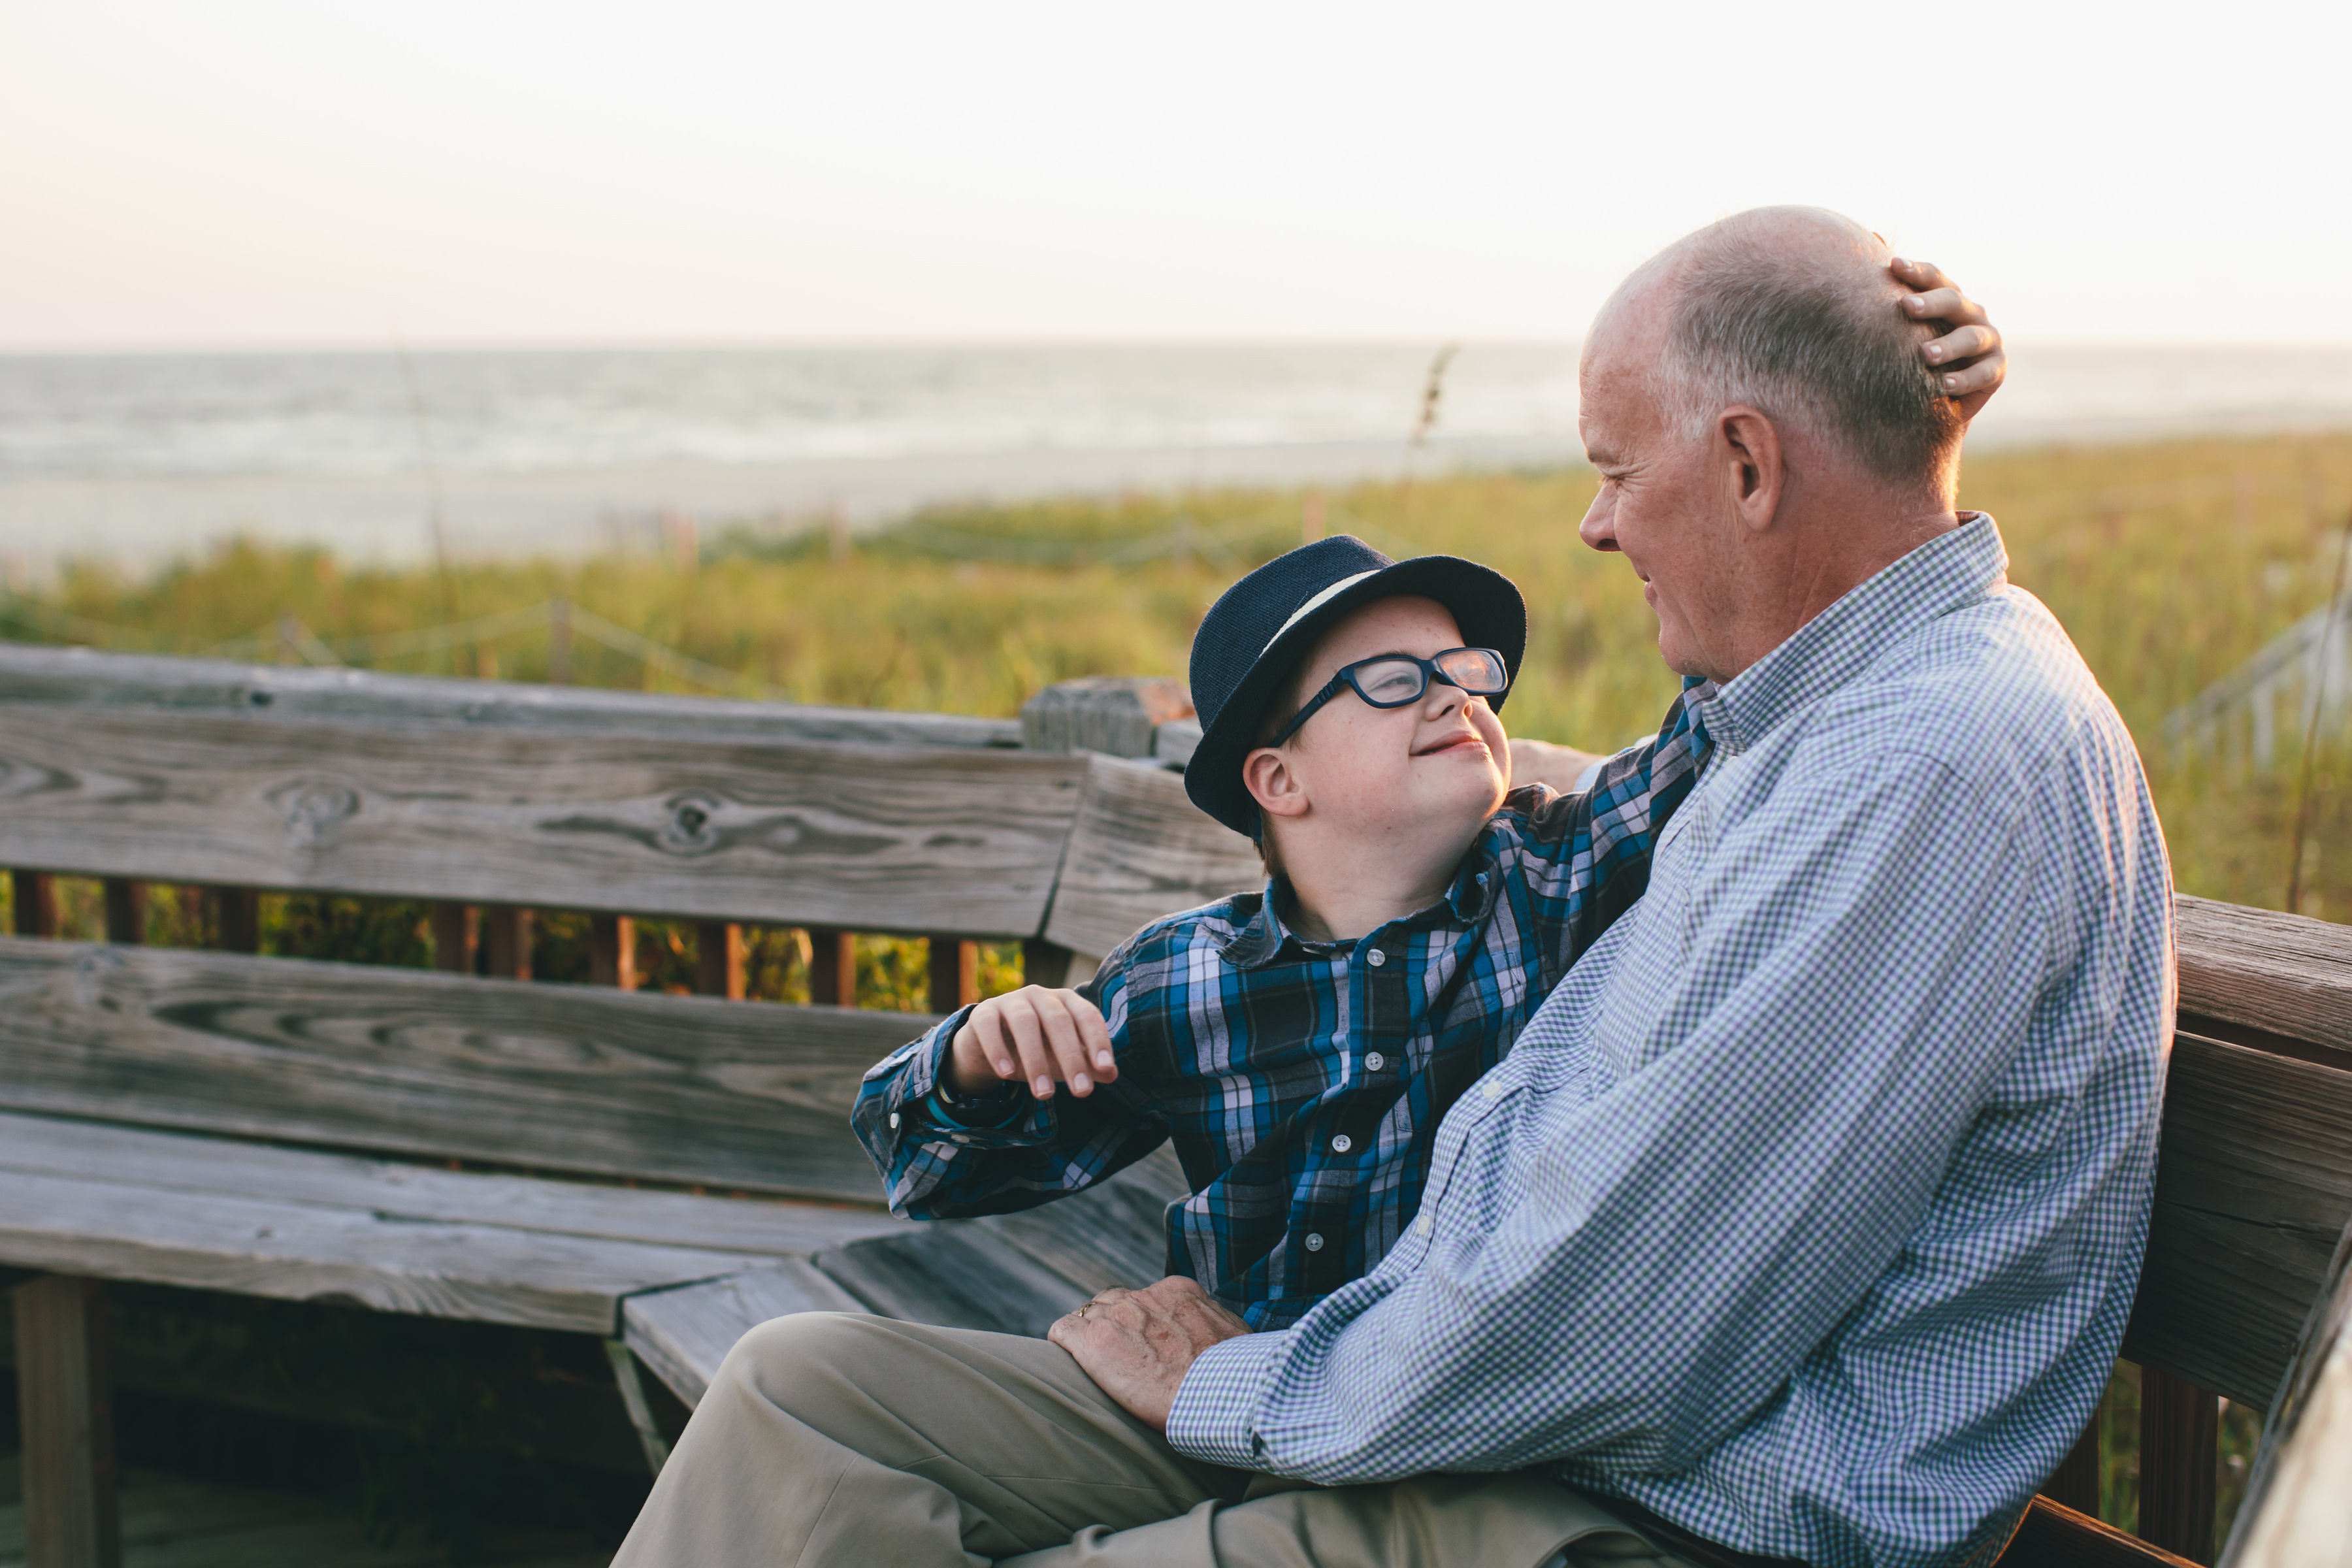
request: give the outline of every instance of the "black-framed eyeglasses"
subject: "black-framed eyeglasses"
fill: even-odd
[[[1495,697],[1507,691],[1510,680],[1505,657],[1492,648],[1461,647],[1443,651],[1430,659],[1404,654],[1386,654],[1349,663],[1307,701],[1268,744],[1277,747],[1286,742],[1306,721],[1343,689],[1351,688],[1365,703],[1376,709],[1397,709],[1420,700],[1433,679],[1449,684],[1474,697]]]

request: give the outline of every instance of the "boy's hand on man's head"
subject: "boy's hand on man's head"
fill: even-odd
[[[1901,300],[1901,309],[1913,320],[1944,325],[1948,331],[1921,346],[1923,356],[1936,368],[1947,394],[1958,403],[1963,418],[1971,420],[2004,382],[2008,365],[2000,334],[1981,306],[1970,300],[1934,264],[1897,258],[1889,263],[1890,273],[1911,292]]]
[[[1008,1082],[1024,1082],[1037,1100],[1052,1099],[1057,1083],[1066,1083],[1076,1096],[1087,1096],[1097,1083],[1114,1080],[1118,1073],[1107,1026],[1100,1011],[1075,990],[1028,986],[977,1004],[953,1039],[947,1066],[948,1083],[956,1093],[969,1098],[985,1094]]]

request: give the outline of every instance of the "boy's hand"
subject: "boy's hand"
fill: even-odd
[[[1963,417],[1971,420],[2004,381],[2007,366],[2002,339],[1982,307],[1969,300],[1934,264],[1897,258],[1890,262],[1889,272],[1912,293],[1902,299],[1901,307],[1910,319],[1944,325],[1951,330],[1922,346],[1923,356],[1937,369],[1945,392],[1958,402]]]
[[[952,1089],[967,1098],[985,1094],[1007,1081],[1024,1081],[1037,1100],[1051,1100],[1056,1082],[1066,1083],[1079,1098],[1090,1094],[1096,1083],[1114,1080],[1118,1074],[1107,1026],[1099,1009],[1074,990],[1030,986],[979,1003],[955,1036],[949,1057],[948,1076]]]

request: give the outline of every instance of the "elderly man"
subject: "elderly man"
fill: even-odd
[[[1585,443],[1603,482],[1582,535],[1628,557],[1658,616],[1662,653],[1702,694],[1714,759],[1656,847],[1648,893],[1571,969],[1511,1052],[1443,1121],[1420,1215],[1385,1261],[1287,1329],[1252,1333],[1184,1279],[1097,1299],[1037,1342],[814,1313],[755,1330],[727,1361],[623,1552],[620,1563],[1159,1564],[1538,1564],[1715,1559],[1724,1550],[1823,1564],[1935,1564],[1988,1558],[2090,1415],[2120,1340],[2145,1235],[2173,985],[2165,852],[2128,734],[2053,617],[2006,580],[1993,521],[1952,511],[1961,419],[1917,354],[1874,237],[1824,212],[1745,213],[1682,241],[1627,280],[1593,327],[1582,363]]]

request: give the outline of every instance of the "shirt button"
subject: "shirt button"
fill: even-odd
[[[901,1118],[900,1113],[893,1111],[888,1118],[888,1125],[891,1130],[898,1130],[901,1124]]]
[[[1383,1069],[1386,1064],[1386,1059],[1382,1053],[1374,1051],[1366,1054],[1365,1064],[1368,1070],[1377,1072]],[[897,1125],[894,1117],[893,1125]]]
[[[1492,1101],[1499,1098],[1503,1091],[1501,1086],[1490,1079],[1482,1083],[1480,1092],[1486,1100]]]
[[[1340,1153],[1348,1152],[1352,1148],[1352,1141],[1349,1135],[1342,1133],[1334,1136],[1329,1142],[1333,1152]]]
[[[1324,1245],[1324,1237],[1318,1233],[1308,1233],[1304,1239],[1305,1247],[1311,1252],[1320,1251]]]
[[[1367,952],[1365,961],[1369,966],[1377,968],[1384,965],[1387,960],[1384,951],[1375,948]]]
[[[955,1132],[952,1136],[952,1142],[961,1145],[969,1145],[972,1141],[968,1134]]]
[[[1425,1238],[1433,1234],[1433,1225],[1428,1216],[1424,1215],[1415,1219],[1414,1227],[1418,1234]]]

